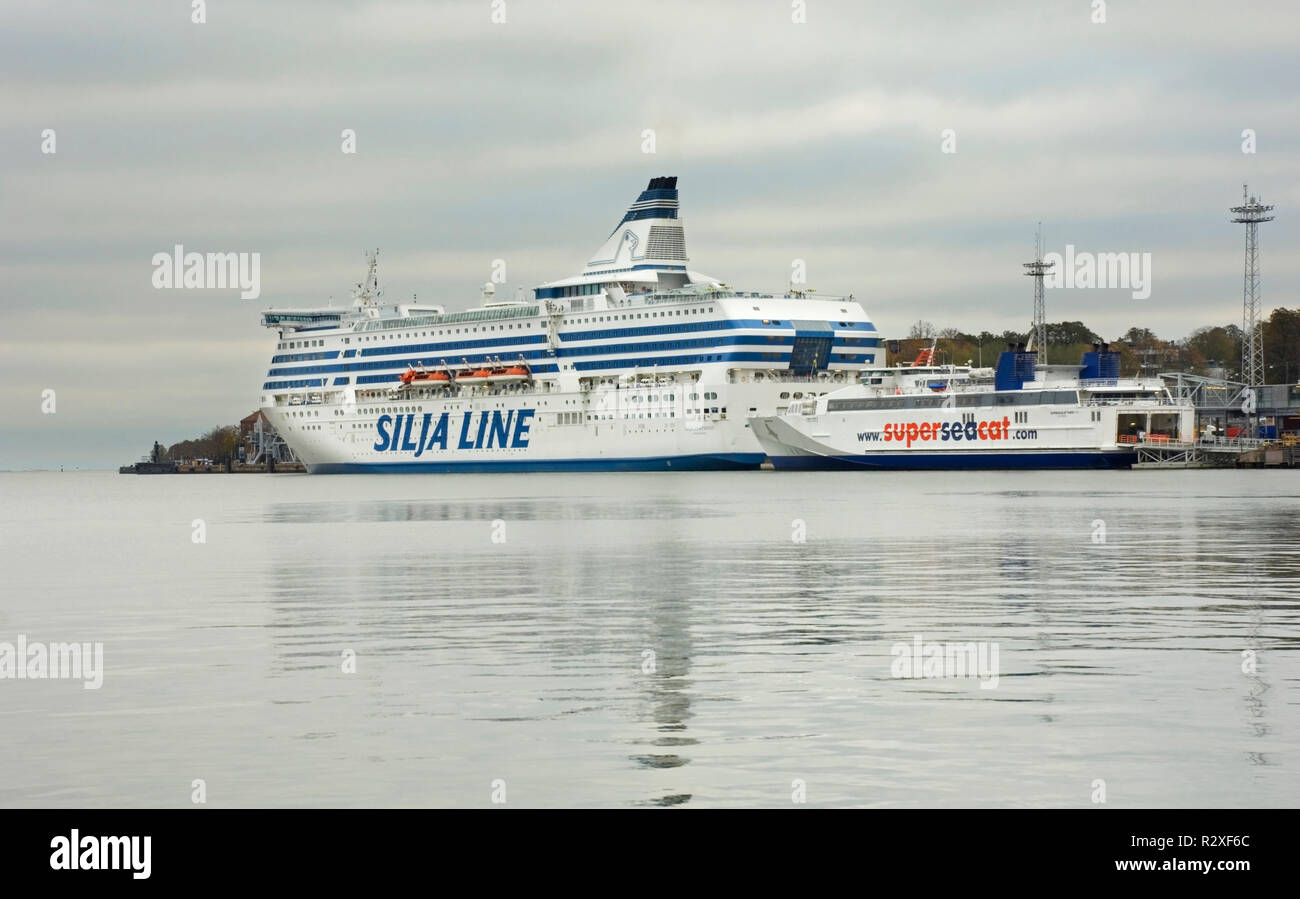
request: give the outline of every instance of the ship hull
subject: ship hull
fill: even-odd
[[[776,470],[1000,470],[1127,469],[1138,462],[1138,440],[1127,433],[1130,429],[1159,431],[1162,441],[1184,440],[1193,432],[1194,409],[1151,402],[1080,403],[1074,391],[1049,391],[1053,398],[1061,392],[1063,401],[1042,401],[1043,391],[988,393],[996,405],[968,403],[923,409],[892,408],[873,410],[826,411],[831,402],[875,402],[878,398],[862,398],[851,390],[822,401],[820,413],[750,417],[751,429]],[[974,400],[980,395],[967,393],[949,399]]]
[[[880,453],[833,456],[809,455],[769,455],[773,468],[784,470],[1019,470],[1035,469],[1052,470],[1077,469],[1127,469],[1137,461],[1137,453],[1126,451],[1083,450],[1079,451],[1026,451],[979,453]]]
[[[460,393],[406,391],[348,402],[263,407],[264,414],[311,474],[657,471],[751,470],[759,468],[767,457],[746,421],[728,409],[771,409],[783,393],[797,392],[809,384],[740,379],[733,383],[711,384],[665,378],[657,381],[568,392],[514,388],[470,390]]]
[[[307,465],[308,472],[314,474],[444,474],[467,473],[588,472],[687,471],[753,470],[761,465],[765,458],[763,453],[720,453],[610,459],[575,458],[566,459],[443,461],[372,462],[368,463],[340,462],[324,462]]]

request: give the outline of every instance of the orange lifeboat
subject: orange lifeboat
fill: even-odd
[[[445,385],[453,381],[450,372],[445,369],[430,372],[422,368],[418,370],[409,367],[399,378],[402,385],[407,386],[418,384],[426,384]]]
[[[520,382],[528,380],[531,376],[529,371],[525,366],[519,365],[515,365],[495,370],[493,376],[494,381],[506,383]]]

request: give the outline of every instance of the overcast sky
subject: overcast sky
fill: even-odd
[[[652,175],[677,175],[692,267],[749,289],[783,288],[793,259],[806,260],[810,287],[859,296],[885,336],[902,336],[916,319],[972,331],[1027,327],[1033,292],[1022,271],[1041,219],[1048,250],[1151,252],[1154,289],[1140,302],[1126,290],[1049,290],[1048,320],[1080,319],[1109,339],[1136,324],[1176,339],[1203,325],[1240,322],[1243,228],[1228,222],[1244,182],[1279,209],[1261,235],[1265,306],[1299,306],[1300,6],[1293,2],[1111,2],[1097,25],[1091,0],[961,2],[806,0],[806,24],[793,24],[790,0],[627,3],[505,0],[506,23],[492,24],[492,0],[405,3],[208,1],[205,24],[192,24],[190,1],[4,3],[0,42],[0,232],[2,284],[0,468],[113,466],[254,410],[275,337],[257,324],[265,305],[343,302],[364,272],[363,249],[378,246],[387,299],[415,295],[457,310],[474,304],[495,258],[507,261],[507,294],[577,272]],[[237,290],[154,290],[152,256],[179,243],[191,251],[261,253],[262,298],[241,299]],[[41,390],[56,389],[57,413],[41,414]],[[357,153],[341,153],[343,128],[356,130]],[[655,129],[657,153],[642,153],[643,130]],[[1257,153],[1242,153],[1243,129],[1255,130]],[[956,131],[956,153],[941,152],[943,130]],[[42,154],[43,130],[55,130],[56,153]]]

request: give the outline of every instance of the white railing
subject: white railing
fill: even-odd
[[[1279,440],[1262,438],[1234,437],[1216,437],[1210,438],[1203,438],[1198,445],[1208,448],[1241,449],[1254,449],[1278,444]]]

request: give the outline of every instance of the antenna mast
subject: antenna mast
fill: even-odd
[[[1046,340],[1044,275],[1053,268],[1054,263],[1043,261],[1041,222],[1037,226],[1035,245],[1035,257],[1033,262],[1022,264],[1027,270],[1024,275],[1034,278],[1034,308],[1031,338],[1032,343],[1038,350],[1040,362],[1047,364],[1046,350],[1047,338]]]
[[[1274,206],[1261,204],[1256,197],[1249,196],[1247,186],[1243,184],[1243,205],[1230,208],[1235,215],[1232,222],[1246,224],[1246,233],[1243,292],[1242,380],[1248,388],[1258,388],[1264,381],[1262,324],[1260,317],[1259,263],[1258,259],[1257,224],[1274,220],[1274,216],[1266,214],[1273,210]]]

